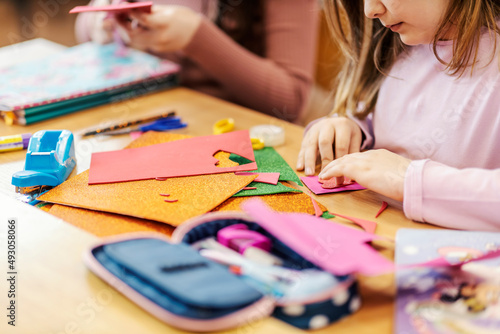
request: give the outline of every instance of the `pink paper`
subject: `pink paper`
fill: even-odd
[[[71,14],[75,13],[88,12],[103,11],[110,12],[116,12],[129,10],[134,9],[142,9],[150,14],[153,2],[143,2],[129,3],[125,2],[118,4],[113,5],[97,6],[76,6],[68,12]]]
[[[136,180],[212,174],[249,170],[256,170],[258,165],[254,162],[243,165],[231,167],[216,167],[218,160],[212,156],[219,151],[234,153],[250,160],[255,161],[248,130],[243,130],[217,135],[190,138],[171,142],[137,148],[106,152],[101,152],[92,154],[89,178],[89,184],[97,184],[121,182]]]
[[[329,221],[325,219],[301,213],[279,213],[271,210],[258,199],[250,199],[242,204],[243,209],[261,226],[286,244],[303,257],[327,271],[337,275],[345,275],[355,273],[359,273],[367,275],[377,275],[393,271],[394,269],[393,263],[381,255],[366,243],[379,238],[377,236]]]
[[[258,177],[252,182],[258,182],[270,184],[277,185],[279,179],[280,173],[257,173],[241,172],[237,172],[236,175],[258,175]]]
[[[378,212],[376,213],[375,218],[379,218],[377,217],[388,207],[388,203],[384,201],[383,200],[382,205]]]
[[[327,189],[322,187],[322,184],[318,180],[318,176],[309,176],[305,177],[301,177],[302,182],[314,193],[318,195],[318,194],[337,193],[337,192],[350,191],[366,189],[366,188],[362,186],[355,182],[352,184],[332,189]]]
[[[353,222],[361,227],[367,232],[373,234],[374,234],[377,226],[377,223],[375,222],[359,218],[348,216],[330,212],[330,214],[349,220]]]
[[[398,266],[398,269],[402,269],[424,267],[430,267],[434,268],[439,267],[460,267],[468,263],[473,262],[495,258],[500,256],[500,248],[486,253],[482,255],[468,260],[462,261],[455,263],[450,263],[444,256],[440,257],[424,262],[406,265]]]

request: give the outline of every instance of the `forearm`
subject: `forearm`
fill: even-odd
[[[491,170],[475,168],[459,169],[449,167],[439,163],[427,160],[418,160],[411,163],[405,176],[404,210],[407,217],[414,220],[427,222],[445,227],[470,230],[500,231],[500,169]]]
[[[276,18],[267,26],[266,39],[266,58],[259,57],[237,44],[211,22],[204,20],[191,42],[184,51],[186,55],[198,64],[206,72],[220,83],[236,102],[265,113],[292,121],[298,118],[307,100],[312,81],[316,43],[315,39],[316,33],[317,11],[312,11],[304,14],[301,20],[307,24],[305,30],[310,31],[297,36],[296,22],[288,28],[289,23],[285,22],[282,27]],[[275,42],[280,35],[280,42]]]

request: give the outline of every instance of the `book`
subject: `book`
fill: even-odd
[[[400,269],[396,273],[397,295],[394,333],[415,334],[431,333],[436,334],[459,334],[500,333],[500,256],[491,256],[487,259],[478,259],[486,254],[497,253],[500,246],[500,233],[444,230],[399,229],[396,238],[396,263]],[[444,259],[446,263],[459,264],[465,261],[464,265],[436,265],[439,261],[431,261],[439,258]],[[428,265],[411,266],[425,261]]]
[[[128,49],[124,51],[123,47],[114,43],[103,45],[88,42],[67,49],[39,60],[31,61],[0,69],[0,114],[8,124],[16,123],[23,125],[30,124],[80,110],[133,97],[178,85],[177,74],[180,68],[177,64],[134,49]]]

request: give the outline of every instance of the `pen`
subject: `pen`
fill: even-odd
[[[99,134],[119,129],[121,129],[136,125],[155,121],[159,119],[175,116],[175,112],[173,111],[169,111],[171,112],[166,112],[159,115],[147,118],[135,120],[133,121],[123,122],[109,127],[103,128],[99,128],[95,130],[89,131],[83,134],[82,136],[87,136]]]
[[[27,133],[23,134],[8,136],[4,136],[0,137],[0,152],[6,152],[10,151],[26,149],[28,146],[31,136],[31,134]]]

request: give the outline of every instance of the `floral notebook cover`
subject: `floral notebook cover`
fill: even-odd
[[[396,274],[397,283],[396,320],[394,333],[403,334],[447,334],[458,333],[463,334],[500,333],[500,257],[467,263],[461,266],[425,267],[416,267],[398,270]],[[500,233],[478,232],[447,230],[430,230],[400,229],[397,234],[396,243],[396,261],[398,266],[402,266],[425,262],[443,256],[449,263],[457,263],[474,259],[496,250],[500,247]]]
[[[119,49],[123,47],[116,44],[101,45],[89,42],[68,48],[55,55],[39,60],[20,64],[0,70],[0,110],[9,111],[21,110],[116,89],[167,76],[178,72],[179,66],[173,63],[133,49]]]

